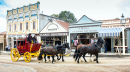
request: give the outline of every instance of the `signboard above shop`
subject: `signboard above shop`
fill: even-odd
[[[96,32],[100,31],[101,27],[99,26],[94,26],[92,27],[80,27],[74,28],[70,28],[69,32],[72,33],[89,33]]]
[[[43,33],[39,35],[41,36],[68,36],[70,34],[66,32],[64,33]]]

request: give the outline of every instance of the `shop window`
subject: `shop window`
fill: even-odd
[[[33,21],[33,29],[37,28],[36,27],[35,21]]]
[[[26,22],[26,30],[28,30],[28,22]]]
[[[20,23],[20,30],[22,30],[22,23]]]

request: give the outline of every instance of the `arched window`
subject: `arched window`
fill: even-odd
[[[11,31],[11,24],[9,27],[9,31]]]
[[[20,23],[20,30],[22,30],[22,23]]]
[[[33,29],[37,28],[36,27],[36,23],[37,22],[33,21]]]
[[[28,22],[26,22],[26,30],[28,30]]]
[[[14,31],[16,31],[16,24],[14,24]]]

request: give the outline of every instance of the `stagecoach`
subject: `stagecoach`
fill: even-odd
[[[25,62],[30,62],[32,56],[33,57],[37,57],[39,54],[39,50],[41,46],[41,44],[39,43],[32,43],[34,42],[30,43],[27,41],[27,38],[22,38],[24,39],[17,39],[17,48],[13,48],[11,51],[10,55],[12,60],[15,61],[16,61],[21,57],[23,57]]]

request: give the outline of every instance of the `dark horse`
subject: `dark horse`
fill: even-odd
[[[38,57],[38,60],[42,60],[42,56],[44,53],[44,58],[46,63],[46,55],[51,55],[52,57],[52,64],[54,61],[54,55],[56,55],[58,60],[61,60],[58,58],[58,54],[62,54],[62,61],[64,61],[63,56],[64,53],[65,55],[65,49],[68,48],[69,50],[69,44],[68,43],[64,43],[66,44],[55,46],[47,47],[43,47],[40,51],[40,53]],[[49,56],[48,57],[49,59]],[[61,56],[60,57],[61,59]]]
[[[47,60],[46,59],[46,55],[51,55],[52,57],[52,64],[54,61],[54,55],[56,55],[58,60],[59,60],[58,57],[58,53],[56,49],[52,47],[43,47],[45,48],[41,48],[40,53],[38,57],[38,60],[42,60],[42,55],[44,54],[45,63]]]
[[[85,54],[88,53],[91,55],[94,54],[96,57],[95,61],[98,63],[98,53],[99,53],[103,43],[104,43],[103,39],[101,38],[99,38],[97,42],[97,43],[90,45],[81,45],[77,47],[77,51],[75,51],[76,56],[75,54],[77,62],[78,64],[79,62],[79,60],[81,56],[83,55],[84,60],[86,61],[85,58]],[[77,60],[77,59],[78,59],[78,60]]]
[[[58,45],[53,48],[56,48],[58,53],[59,55],[60,53],[60,58],[57,60],[60,60],[62,56],[62,62],[63,60],[64,62],[64,58],[63,57],[65,53],[66,49],[66,48],[70,49],[69,44],[70,43],[66,43],[62,45]],[[50,56],[48,56],[48,59],[50,59]]]

